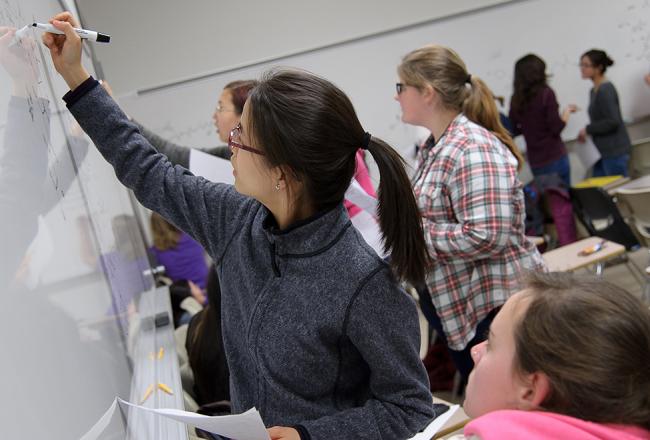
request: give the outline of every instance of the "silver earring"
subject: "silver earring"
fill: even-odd
[[[275,189],[279,191],[280,189],[280,183],[278,183],[275,185]]]

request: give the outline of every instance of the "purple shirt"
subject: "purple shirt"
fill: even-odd
[[[560,136],[565,124],[559,116],[559,107],[554,92],[550,87],[545,87],[532,99],[523,112],[515,111],[511,108],[509,116],[513,124],[515,135],[523,134],[527,145],[527,157],[531,167],[536,168],[548,165],[567,155],[566,147]]]
[[[175,282],[181,280],[190,280],[203,289],[205,289],[208,269],[204,254],[204,249],[186,233],[181,232],[180,240],[175,248],[171,248],[163,251],[152,246],[151,249],[159,264],[165,266],[167,275]]]

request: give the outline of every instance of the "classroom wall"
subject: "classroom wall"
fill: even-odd
[[[572,117],[563,134],[564,139],[571,140],[588,121],[587,108],[591,83],[580,78],[577,59],[587,48],[600,47],[608,51],[617,63],[607,73],[618,89],[624,118],[630,123],[650,115],[650,88],[643,82],[643,75],[650,70],[650,5],[647,0],[626,0],[615,2],[604,0],[527,0],[501,3],[406,27],[310,51],[218,71],[204,76],[197,67],[193,78],[182,77],[156,88],[159,70],[147,68],[157,62],[150,47],[138,46],[146,56],[134,64],[100,58],[111,82],[130,75],[137,69],[149,70],[153,81],[136,93],[122,93],[119,101],[130,115],[169,139],[188,146],[212,146],[218,143],[211,118],[220,90],[227,82],[237,79],[256,77],[266,69],[276,66],[292,66],[311,70],[335,82],[350,96],[365,128],[373,134],[386,140],[400,151],[407,160],[412,160],[414,143],[426,136],[426,131],[401,123],[399,106],[393,99],[397,65],[404,54],[417,47],[434,42],[453,47],[466,62],[471,73],[484,79],[497,95],[504,95],[508,101],[512,91],[512,74],[515,61],[526,53],[534,52],[546,59],[551,86],[555,89],[561,107],[573,102],[583,109]],[[179,35],[171,53],[176,57],[183,48],[195,44]],[[203,62],[206,56],[193,56],[185,67],[189,71]],[[232,51],[215,52],[210,56],[218,60],[228,60]],[[585,170],[575,166],[574,181],[583,178]],[[259,58],[273,55],[260,49]],[[90,6],[85,15],[97,16]],[[255,17],[259,10],[251,9],[248,14]],[[153,29],[158,22],[146,20]],[[165,55],[164,59],[169,65],[171,58]],[[300,22],[297,12],[292,18]],[[453,2],[434,2],[438,5]]]
[[[183,3],[173,0],[76,0],[85,25],[113,35],[111,45],[97,46],[96,50],[106,75],[118,94],[171,81],[288,55],[409,25],[511,1],[507,0],[405,0],[398,2],[382,0],[331,0],[324,2],[293,0],[266,1],[252,0],[227,1],[199,0]]]

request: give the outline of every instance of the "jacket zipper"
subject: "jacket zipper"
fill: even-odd
[[[271,242],[269,247],[271,262],[272,268],[274,273],[276,277],[280,277],[281,275],[276,261],[275,242]]]

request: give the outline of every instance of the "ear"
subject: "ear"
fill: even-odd
[[[271,172],[274,186],[279,184],[279,190],[283,191],[290,187],[295,191],[301,187],[300,182],[295,176],[295,174],[291,168],[285,165],[281,165],[273,168]]]
[[[287,179],[287,174],[283,168],[278,166],[272,169],[272,178],[273,184],[276,190],[284,192],[288,186],[289,183]]]
[[[430,104],[437,98],[438,94],[434,88],[429,84],[425,84],[421,89],[420,93],[427,103]]]
[[[536,372],[528,375],[522,381],[519,388],[518,397],[518,409],[529,410],[539,409],[551,391],[550,381],[547,375],[541,372]]]

